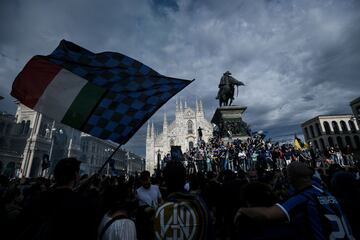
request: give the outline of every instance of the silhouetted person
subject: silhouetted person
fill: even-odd
[[[25,221],[30,224],[24,227],[24,230],[20,236],[19,239],[68,239],[96,239],[96,232],[98,224],[94,211],[94,207],[88,204],[87,200],[78,193],[73,190],[79,180],[80,161],[74,158],[66,158],[59,161],[54,170],[55,186],[42,194],[39,201],[30,206],[30,211],[25,211]]]
[[[235,223],[240,216],[245,216],[260,221],[288,221],[296,230],[298,239],[353,239],[350,226],[340,207],[336,198],[324,190],[312,184],[312,180],[313,170],[307,167],[305,163],[294,161],[287,168],[287,174],[289,182],[295,189],[295,194],[283,203],[274,205],[270,207],[263,207],[241,208],[238,211],[234,219]]]
[[[182,163],[178,161],[169,161],[164,170],[164,179],[166,184],[168,195],[163,204],[157,209],[154,222],[156,239],[197,239],[199,240],[212,239],[215,237],[211,233],[209,214],[208,210],[203,200],[196,194],[192,194],[184,191],[184,187],[186,180],[186,170]]]

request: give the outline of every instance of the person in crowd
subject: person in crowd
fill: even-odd
[[[348,218],[349,222],[351,226],[356,226],[360,221],[360,204],[359,206],[360,198],[360,187],[356,179],[355,174],[341,170],[341,171],[336,172],[333,176],[331,180],[331,188],[330,186],[331,191],[339,202],[345,213]],[[352,228],[355,239],[360,239],[360,230],[357,226]]]
[[[336,156],[335,150],[333,146],[330,147],[328,153],[329,151],[330,158],[332,161],[332,163],[339,164],[338,161],[337,154]]]
[[[236,170],[238,171],[242,169],[242,170],[247,171],[249,169],[249,165],[247,159],[246,151],[244,146],[243,146],[241,147],[240,148],[238,154],[238,161],[236,161],[237,165],[236,163]]]
[[[129,188],[124,184],[116,186],[111,186],[105,190],[104,197],[105,207],[107,211],[102,220],[99,227],[98,234],[98,239],[101,240],[119,240],[117,239],[136,240],[137,238],[136,233],[136,229],[134,221],[130,218],[129,214],[129,210],[132,209],[131,202],[131,198]]]
[[[317,149],[313,147],[315,146],[312,145],[312,142],[309,142],[308,145],[309,145],[309,149],[308,152],[309,150],[310,161],[310,165],[312,168],[316,168],[317,167],[316,162],[317,157],[318,159],[317,153]]]
[[[141,185],[136,191],[136,197],[138,200],[138,209],[136,218],[136,222],[138,233],[138,239],[153,239],[154,237],[153,223],[153,219],[155,212],[159,205],[162,201],[162,196],[158,186],[151,184],[150,177],[150,172],[146,170],[140,173],[140,181]]]
[[[347,165],[353,166],[354,164],[354,155],[352,150],[350,146],[351,145],[346,145],[346,146],[343,153],[344,155],[345,160]]]
[[[77,192],[73,191],[79,180],[80,161],[74,158],[64,158],[59,161],[55,167],[54,171],[55,185],[41,195],[39,200],[34,202],[24,210],[23,222],[28,224],[21,227],[22,231],[17,239],[72,239],[76,240],[81,239],[96,239],[96,232],[98,221],[96,218],[95,206],[91,206],[85,198]]]
[[[342,153],[338,145],[335,145],[334,150],[337,162],[336,160],[337,165],[338,164],[343,167],[344,167],[345,163],[344,165],[344,159],[342,155]]]
[[[141,187],[139,187],[136,191],[136,195],[139,201],[139,206],[142,207],[152,208],[152,210],[156,209],[158,206],[160,202],[161,204],[162,198],[161,193],[158,186],[156,185],[151,184],[150,177],[150,172],[145,170],[146,171],[144,171],[140,173],[140,177]]]
[[[211,239],[215,236],[210,232],[212,231],[209,212],[204,202],[199,195],[189,193],[184,191],[184,186],[186,179],[186,170],[182,163],[178,161],[169,161],[163,172],[168,195],[163,204],[157,209],[154,222],[155,234],[157,239],[198,239],[200,240]]]
[[[173,163],[170,157],[164,157],[164,164],[160,168],[163,174],[157,175],[156,182],[150,182],[150,173],[145,171],[132,177],[118,176],[83,175],[79,182],[79,161],[70,157],[60,161],[54,172],[55,179],[35,178],[11,178],[0,175],[0,222],[3,226],[1,239],[130,239],[179,238],[208,239],[214,237],[221,239],[266,239],[327,238],[336,238],[345,239],[351,236],[360,237],[355,224],[359,221],[358,205],[359,169],[355,163],[357,154],[348,146],[341,154],[346,160],[343,167],[331,160],[324,164],[324,155],[330,160],[330,148],[322,154],[317,148],[314,156],[309,149],[296,149],[290,144],[279,144],[266,141],[263,135],[256,134],[245,140],[234,139],[230,142],[225,142],[218,136],[214,136],[206,142],[203,140],[183,154],[186,161]],[[316,168],[315,174],[309,178],[313,171],[303,165],[295,166],[299,161]],[[135,204],[127,207],[128,192],[131,192]],[[257,222],[262,219],[277,219],[281,222],[261,222]],[[306,160],[308,156],[315,157],[316,165]],[[231,224],[237,212],[239,216],[236,225]],[[244,191],[242,187],[248,182],[252,183]],[[184,178],[189,180],[184,191]],[[332,196],[323,189],[328,189],[336,198]],[[125,185],[129,191],[122,190]],[[162,196],[166,200],[162,204]],[[344,216],[348,217],[349,223]]]
[[[263,221],[282,220],[290,222],[297,232],[298,239],[353,239],[352,231],[335,197],[331,195],[327,192],[313,185],[311,179],[313,174],[313,170],[307,167],[304,163],[294,161],[287,168],[287,173],[289,182],[294,188],[295,194],[283,203],[274,205],[270,207],[240,208],[235,216],[234,221],[236,222],[240,216],[246,216],[252,219],[263,220]]]
[[[295,232],[293,228],[287,223],[271,222],[260,222],[252,220],[245,216],[241,216],[238,220],[234,226],[235,230],[232,239],[272,239],[276,240],[283,239],[295,239]],[[269,207],[276,203],[276,197],[274,192],[270,184],[256,181],[254,181],[245,185],[242,189],[242,203],[244,207]]]

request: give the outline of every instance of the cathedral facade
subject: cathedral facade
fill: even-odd
[[[205,118],[202,101],[196,101],[195,111],[188,106],[186,101],[184,102],[176,100],[175,119],[172,123],[168,124],[166,112],[164,115],[163,125],[161,134],[157,134],[153,124],[148,123],[147,129],[146,146],[146,169],[152,173],[157,166],[158,156],[159,155],[161,159],[170,152],[171,146],[181,146],[182,151],[185,152],[191,148],[196,147],[199,140],[199,134],[198,129],[202,128],[202,139],[206,141],[212,136],[213,128],[212,124]]]

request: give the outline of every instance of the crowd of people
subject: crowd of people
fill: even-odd
[[[9,179],[4,176],[0,176],[0,213],[1,239],[172,239],[360,239],[360,231],[357,225],[360,220],[360,198],[359,169],[354,157],[350,162],[349,151],[342,154],[343,162],[339,161],[340,156],[335,153],[321,153],[308,149],[296,149],[297,146],[273,144],[259,135],[244,142],[236,140],[226,145],[220,138],[213,138],[206,144],[203,140],[198,148],[184,153],[183,161],[166,159],[163,169],[152,175],[147,170],[130,177],[120,176],[79,176],[80,162],[74,158],[61,159],[54,170],[54,178],[33,178]]]
[[[332,146],[328,146],[324,152],[312,147],[311,144],[305,146],[300,139],[295,138],[295,144],[285,143],[286,144],[273,143],[271,139],[264,140],[264,134],[257,134],[244,140],[235,139],[235,140],[226,142],[220,137],[211,138],[206,144],[204,140],[200,140],[198,146],[192,148],[184,153],[184,162],[189,172],[205,171],[204,172],[212,171],[217,173],[229,169],[236,172],[240,170],[248,172],[255,169],[260,170],[281,170],[287,166],[291,161],[301,161],[314,168],[327,168],[333,164],[337,164],[343,167],[348,166],[352,167],[360,163],[354,155],[353,151],[348,144],[344,149],[340,149],[338,145]],[[165,162],[171,159],[170,153],[162,159]]]

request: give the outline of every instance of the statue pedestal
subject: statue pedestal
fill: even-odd
[[[234,139],[239,139],[244,140],[248,138],[249,134],[248,125],[242,119],[242,115],[248,107],[240,106],[224,106],[216,109],[216,110],[211,121],[212,123],[216,124],[218,129],[218,133],[222,139],[228,142]]]

